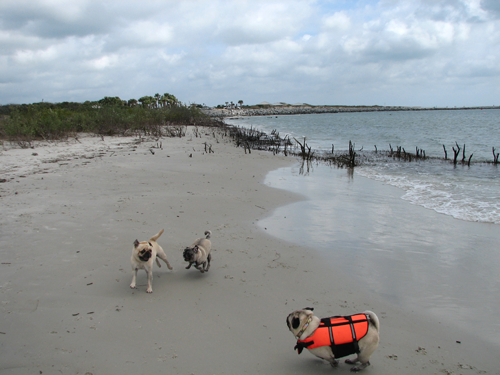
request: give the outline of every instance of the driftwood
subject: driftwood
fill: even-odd
[[[306,139],[304,136],[304,140],[303,143],[302,143],[295,138],[294,139],[296,142],[300,147],[301,151],[300,156],[301,156],[303,160],[310,160],[312,157],[314,153],[312,151],[311,147],[306,144]],[[307,153],[306,151],[307,149]]]
[[[457,158],[459,154],[461,149],[457,142],[456,143],[457,149],[454,148],[456,147],[452,147],[452,148],[454,152],[454,157],[453,164],[456,165],[457,163]]]
[[[270,135],[252,128],[226,127],[226,131],[228,131],[238,147],[244,147],[245,153],[249,152],[253,149],[272,151],[275,155],[282,152],[286,156],[290,155],[299,157],[308,162],[303,164],[302,168],[303,172],[310,170],[310,166],[312,161],[322,162],[342,168],[353,168],[369,160],[369,156],[363,153],[359,154],[355,151],[355,146],[353,142],[349,141],[349,151],[336,151],[333,143],[331,146],[331,152],[316,152],[307,143],[307,139],[300,140],[292,138],[296,142],[292,143],[288,135],[282,138],[276,130],[273,130]],[[404,147],[400,146],[394,147],[389,143],[389,151],[383,151],[378,149],[377,145],[373,145],[375,149],[374,154],[386,155],[395,159],[411,162],[415,160],[426,160],[428,157],[425,150],[415,147],[415,153],[407,152]],[[472,163],[473,154],[467,157],[466,152],[466,143],[461,148],[456,141],[455,146],[451,147],[454,153],[453,164],[457,165],[460,153],[462,166],[466,164],[470,167]],[[499,164],[500,154],[493,146],[492,150],[493,156],[493,164]],[[444,160],[449,160],[446,147],[443,143]],[[363,151],[362,146],[358,151]],[[430,159],[438,159],[435,156]]]
[[[496,148],[492,147],[493,157],[494,158],[493,162],[494,164],[498,164],[499,163],[499,159],[500,153],[496,153],[495,155],[495,149]]]

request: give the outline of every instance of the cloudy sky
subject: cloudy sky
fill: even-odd
[[[117,96],[126,100],[156,93],[171,93],[184,103],[222,104],[226,102],[243,100],[245,104],[255,104],[263,101],[292,103],[366,105],[459,106],[500,105],[500,0],[382,0],[378,1],[212,0],[0,0],[0,104],[97,100],[107,96]]]

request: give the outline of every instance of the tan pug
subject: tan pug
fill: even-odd
[[[155,259],[159,268],[161,265],[158,258],[162,259],[166,263],[168,268],[172,270],[171,266],[167,259],[165,252],[162,248],[156,241],[162,234],[164,231],[163,229],[148,241],[139,242],[136,238],[134,242],[134,247],[131,258],[131,262],[133,273],[133,278],[129,288],[136,289],[136,283],[137,273],[139,269],[143,269],[146,271],[148,280],[147,293],[153,293],[152,286],[153,275],[152,270]]]
[[[337,358],[357,353],[357,358],[344,360],[346,363],[354,365],[359,362],[360,366],[352,367],[350,371],[359,371],[370,365],[369,359],[378,346],[379,340],[379,320],[375,313],[369,311],[349,316],[338,316],[320,319],[314,315],[313,308],[306,308],[292,312],[287,318],[287,326],[297,340],[297,344],[294,349],[297,349],[299,355],[305,347],[314,355],[329,362],[334,367],[338,366]]]
[[[186,269],[188,269],[194,264],[195,268],[201,271],[201,273],[208,272],[210,267],[211,257],[211,242],[209,239],[211,235],[211,231],[207,230],[204,234],[205,234],[206,238],[199,238],[189,247],[185,248],[183,255],[185,261],[189,263]]]

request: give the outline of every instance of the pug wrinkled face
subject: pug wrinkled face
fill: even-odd
[[[193,248],[186,248],[183,253],[184,260],[188,262],[193,261],[194,261],[195,254],[197,253],[197,247]]]
[[[141,261],[147,262],[152,256],[152,245],[149,241],[147,244],[141,246],[145,246],[142,249],[138,250],[138,256]],[[141,245],[137,239],[134,243],[135,248],[137,248]]]
[[[287,320],[287,325],[289,329],[292,333],[295,333],[300,326],[301,322],[306,320],[309,316],[313,315],[313,312],[314,308],[305,308],[302,310],[298,310],[288,315]]]

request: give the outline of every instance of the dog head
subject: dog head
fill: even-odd
[[[197,259],[200,251],[197,245],[192,248],[188,248],[190,247],[185,248],[185,249],[183,253],[184,260],[187,262],[195,262]]]
[[[301,310],[297,310],[288,315],[286,320],[289,330],[293,333],[295,337],[300,336],[299,333],[304,327],[308,320],[314,316],[313,312],[314,308],[307,307]]]
[[[140,242],[136,239],[134,242],[134,248],[138,255],[138,257],[141,261],[146,262],[152,257],[153,249],[153,245],[149,242]]]

